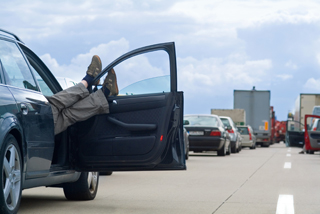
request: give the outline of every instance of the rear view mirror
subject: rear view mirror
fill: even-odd
[[[183,120],[183,125],[189,125],[190,124],[188,120]]]

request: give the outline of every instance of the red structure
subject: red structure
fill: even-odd
[[[287,121],[276,121],[275,128],[275,142],[279,143],[280,141],[284,141],[285,139],[286,129]]]
[[[273,106],[270,107],[271,119],[271,139],[273,143],[278,143],[285,140],[286,129],[287,121],[277,121],[275,116],[275,112],[273,108]]]

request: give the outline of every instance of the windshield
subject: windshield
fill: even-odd
[[[218,127],[218,119],[216,117],[200,116],[185,116],[184,119],[189,121],[189,125],[196,125],[209,126],[213,126]]]

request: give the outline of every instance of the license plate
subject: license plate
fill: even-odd
[[[191,131],[190,130],[189,135],[204,135],[204,132],[202,131]]]

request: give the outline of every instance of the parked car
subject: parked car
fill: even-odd
[[[239,134],[236,126],[233,121],[230,117],[222,116],[220,116],[220,118],[223,123],[226,128],[227,126],[227,130],[230,136],[231,144],[231,152],[234,153],[238,153],[241,149],[241,145],[240,134]]]
[[[320,151],[319,138],[320,140],[320,131],[319,127],[318,129],[320,116],[318,115],[307,115],[306,113],[304,123],[305,121],[304,128],[305,126],[304,132],[305,146],[305,150],[307,154],[314,154],[315,151]],[[308,120],[312,120],[311,119],[313,120],[308,123]]]
[[[243,126],[237,126],[238,129],[240,133],[242,140],[242,147],[249,147],[251,149],[255,149],[256,147],[256,136],[254,135],[252,127],[250,125],[247,125]]]
[[[217,115],[184,115],[184,123],[185,127],[189,133],[189,150],[194,152],[213,151],[217,151],[218,156],[230,155],[231,151],[230,137],[228,133],[220,119]]]
[[[77,84],[77,82],[76,81],[66,77],[56,77],[56,78],[61,86],[63,90],[64,89],[65,89],[73,86]]]
[[[0,30],[0,161],[2,172],[0,178],[3,191],[0,192],[0,209],[2,214],[14,214],[18,212],[22,190],[42,186],[63,188],[66,199],[77,200],[91,200],[95,198],[98,189],[99,175],[91,172],[153,170],[185,170],[185,154],[183,142],[183,93],[177,91],[177,77],[175,47],[174,43],[167,43],[152,45],[134,50],[120,57],[107,66],[94,81],[107,74],[110,69],[134,57],[151,52],[163,51],[167,56],[169,69],[169,90],[162,90],[157,93],[150,93],[148,88],[139,94],[127,96],[112,96],[108,98],[110,114],[101,114],[82,122],[76,123],[60,134],[54,136],[54,125],[51,108],[45,96],[49,96],[63,90],[54,76],[37,55],[33,52],[15,35],[4,30]],[[43,82],[40,86],[38,78]],[[136,70],[132,72],[140,72]]]
[[[183,128],[184,136],[185,153],[186,160],[188,160],[189,156],[189,134],[186,129],[187,128]]]

